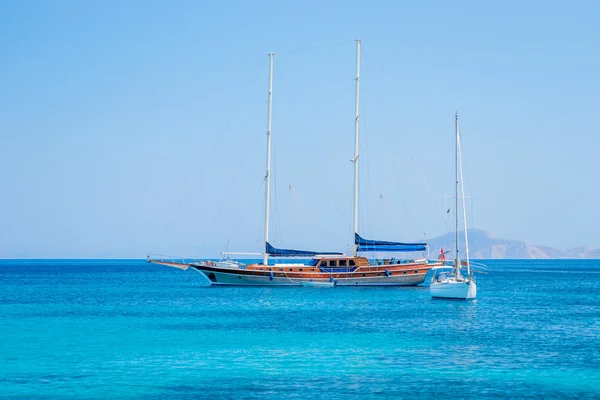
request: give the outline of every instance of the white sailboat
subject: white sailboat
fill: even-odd
[[[460,143],[461,141],[458,120],[458,114],[455,113],[456,148],[455,161],[456,165],[455,206],[456,225],[455,240],[455,256],[452,271],[435,274],[432,278],[430,285],[430,293],[432,297],[437,298],[462,299],[475,299],[477,290],[476,283],[469,257],[468,237],[466,215],[464,191],[464,185],[462,169],[462,159]],[[459,210],[458,206],[459,194],[459,177],[460,183],[464,228],[465,260],[461,262],[459,250]],[[466,277],[462,275],[461,270],[466,265],[467,273]]]

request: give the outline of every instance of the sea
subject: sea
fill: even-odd
[[[498,399],[566,399],[571,398],[600,399],[600,260],[487,260],[487,274],[477,274],[478,296],[470,301],[431,299],[427,287],[366,288],[250,287],[209,287],[201,274],[149,264],[142,260],[1,260],[0,265],[0,398],[123,399],[201,398],[212,399]]]

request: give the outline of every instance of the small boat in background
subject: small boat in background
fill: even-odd
[[[464,184],[462,170],[462,160],[460,144],[460,134],[458,122],[458,113],[455,116],[456,150],[455,163],[456,163],[455,210],[456,221],[455,230],[455,257],[450,271],[438,271],[432,276],[430,286],[430,293],[433,298],[464,299],[475,299],[477,291],[475,277],[471,268],[471,263],[469,257],[467,226],[465,207],[464,190]],[[459,250],[459,210],[458,206],[459,194],[459,174],[460,176],[461,193],[464,228],[465,252],[465,260],[461,262]],[[461,270],[465,266],[467,270],[467,277],[462,275]]]

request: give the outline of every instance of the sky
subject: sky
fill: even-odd
[[[352,219],[356,37],[362,40],[360,125],[359,234],[372,239],[407,241],[431,238],[452,231],[451,207],[453,191],[454,113],[459,112],[469,225],[486,230],[498,237],[565,249],[577,246],[600,247],[598,166],[600,91],[600,2],[508,1],[300,1],[126,1],[57,1],[1,2],[0,6],[0,179],[3,189],[0,199],[0,258],[143,258],[149,253],[190,257],[217,256],[221,250],[259,252],[263,250],[268,70],[268,52],[274,52],[272,195],[270,241],[275,247],[346,251],[352,243]]]

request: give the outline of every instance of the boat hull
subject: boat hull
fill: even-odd
[[[432,282],[430,286],[430,293],[433,298],[464,299],[474,299],[476,296],[476,285],[475,281],[469,280],[464,281],[454,282]]]
[[[214,268],[209,268],[197,266],[191,266],[206,277],[212,285],[266,286],[299,286],[306,282],[330,282],[330,274],[320,278],[313,275],[304,277],[300,276],[290,276],[291,274],[282,276],[273,275],[260,271],[238,270],[226,270]],[[336,281],[336,286],[415,286],[424,282],[429,267],[425,268],[421,265],[417,273],[396,275],[392,274],[387,276],[382,272],[377,275],[364,276],[360,273],[334,274],[332,278]]]

